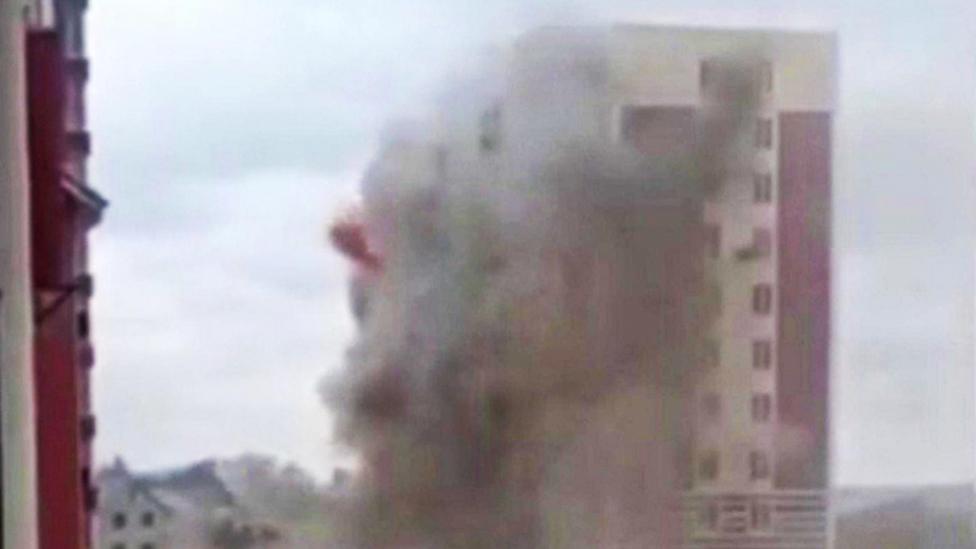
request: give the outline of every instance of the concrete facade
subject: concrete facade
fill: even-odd
[[[20,110],[27,113],[27,150],[30,171],[28,204],[30,221],[29,243],[32,314],[34,420],[30,424],[35,433],[38,547],[53,549],[79,549],[93,546],[92,512],[98,502],[91,476],[92,445],[96,422],[90,411],[89,371],[94,362],[88,305],[94,287],[88,269],[87,233],[99,220],[106,202],[88,183],[86,165],[91,143],[86,127],[84,93],[88,75],[88,62],[84,55],[83,18],[88,3],[82,0],[36,0],[23,7],[26,96]]]
[[[1,0],[0,5],[0,128],[4,128],[0,135],[0,415],[2,419],[2,437],[0,441],[0,462],[2,466],[2,547],[33,549],[37,547],[35,448],[32,344],[33,340],[32,305],[30,284],[29,193],[26,104],[27,100],[24,3],[16,0]]]
[[[532,146],[509,151],[507,179],[532,178],[541,167],[532,164],[576,140],[628,143],[681,176],[706,178],[701,199],[702,271],[690,270],[686,276],[701,277],[704,334],[689,408],[682,412],[689,439],[682,450],[686,547],[784,547],[823,548],[829,546],[829,412],[831,121],[835,98],[836,42],[830,34],[632,26],[603,29],[541,29],[523,38],[515,49],[513,77],[503,106],[505,135],[522,136],[511,141]],[[687,152],[707,146],[712,136],[701,134],[710,104],[709,90],[730,70],[749,76],[751,99],[741,108],[751,118],[738,126],[720,160]]]
[[[617,136],[627,114],[668,112],[679,107],[701,113],[707,106],[711,73],[717,80],[725,59],[747,59],[747,66],[734,69],[752,72],[754,101],[733,159],[714,174],[704,201],[705,263],[705,292],[714,297],[695,396],[696,408],[692,438],[690,488],[685,501],[690,510],[685,543],[686,547],[825,547],[831,543],[827,510],[828,477],[830,222],[831,113],[834,101],[835,44],[832,36],[819,34],[624,27],[611,34],[611,92]],[[654,155],[659,148],[644,149]]]

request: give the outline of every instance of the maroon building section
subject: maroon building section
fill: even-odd
[[[96,505],[91,475],[94,419],[90,412],[89,370],[94,360],[89,338],[88,300],[93,288],[87,269],[87,231],[97,223],[106,202],[83,181],[83,162],[88,152],[87,133],[71,123],[69,90],[83,86],[86,73],[77,71],[78,60],[65,57],[61,32],[55,29],[32,30],[27,38],[28,100],[28,128],[30,155],[31,256],[35,309],[35,336],[34,365],[37,436],[38,514],[40,549],[78,549],[92,547],[91,512]]]
[[[779,115],[778,256],[778,320],[777,397],[780,429],[778,445],[782,450],[777,460],[774,480],[776,488],[821,490],[828,487],[829,436],[829,376],[831,233],[831,116],[824,112],[784,112]]]

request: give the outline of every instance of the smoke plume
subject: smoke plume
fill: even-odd
[[[687,479],[689,402],[701,346],[701,326],[711,304],[703,288],[701,210],[711,176],[742,161],[751,107],[739,60],[729,60],[730,73],[697,120],[694,145],[664,147],[661,154],[642,154],[630,145],[607,138],[602,94],[606,84],[605,36],[599,31],[573,31],[546,47],[528,38],[515,45],[512,64],[489,93],[453,98],[428,122],[395,126],[363,179],[361,207],[333,225],[332,242],[353,261],[352,304],[361,326],[342,377],[326,384],[327,400],[340,417],[340,438],[360,452],[363,464],[348,525],[358,547],[380,548],[669,547],[680,534],[673,497]]]

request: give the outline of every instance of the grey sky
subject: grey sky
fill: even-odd
[[[319,376],[338,367],[353,327],[346,311],[345,268],[324,244],[323,227],[332,214],[351,194],[384,120],[421,110],[444,81],[462,76],[487,51],[536,23],[626,21],[805,27],[839,30],[841,45],[836,175],[837,302],[836,375],[837,478],[843,483],[970,479],[973,474],[973,205],[976,85],[976,10],[965,0],[939,0],[924,3],[694,0],[570,2],[391,0],[382,1],[230,0],[147,2],[97,0],[91,4],[88,41],[93,62],[89,112],[95,139],[92,180],[113,202],[95,241],[97,366],[95,372],[100,460],[121,453],[139,467],[170,465],[206,456],[258,451],[293,459],[323,476],[342,458],[328,445],[329,421],[314,391]]]

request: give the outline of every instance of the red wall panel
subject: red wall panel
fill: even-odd
[[[778,445],[781,453],[777,460],[775,483],[779,489],[824,489],[828,484],[829,366],[831,242],[831,118],[827,112],[787,112],[779,116],[778,261],[778,331],[777,394],[780,429]]]
[[[84,238],[84,229],[78,218],[78,208],[60,187],[65,154],[64,109],[65,64],[58,36],[54,31],[34,31],[28,34],[28,107],[31,184],[31,218],[32,273],[39,321],[35,329],[35,371],[40,549],[80,549],[86,546],[88,517],[84,504],[80,469],[87,451],[80,439],[81,400],[80,383],[84,372],[79,366],[79,347],[75,319],[85,297],[72,293],[58,304],[56,300],[83,269],[74,251],[78,241]]]
[[[32,274],[35,285],[52,286],[68,283],[70,276],[70,264],[63,259],[70,255],[72,223],[67,211],[67,200],[60,191],[61,168],[66,150],[64,126],[64,66],[58,35],[52,31],[31,31],[27,40],[28,61],[27,65],[29,98],[28,117],[31,183],[32,251]]]

